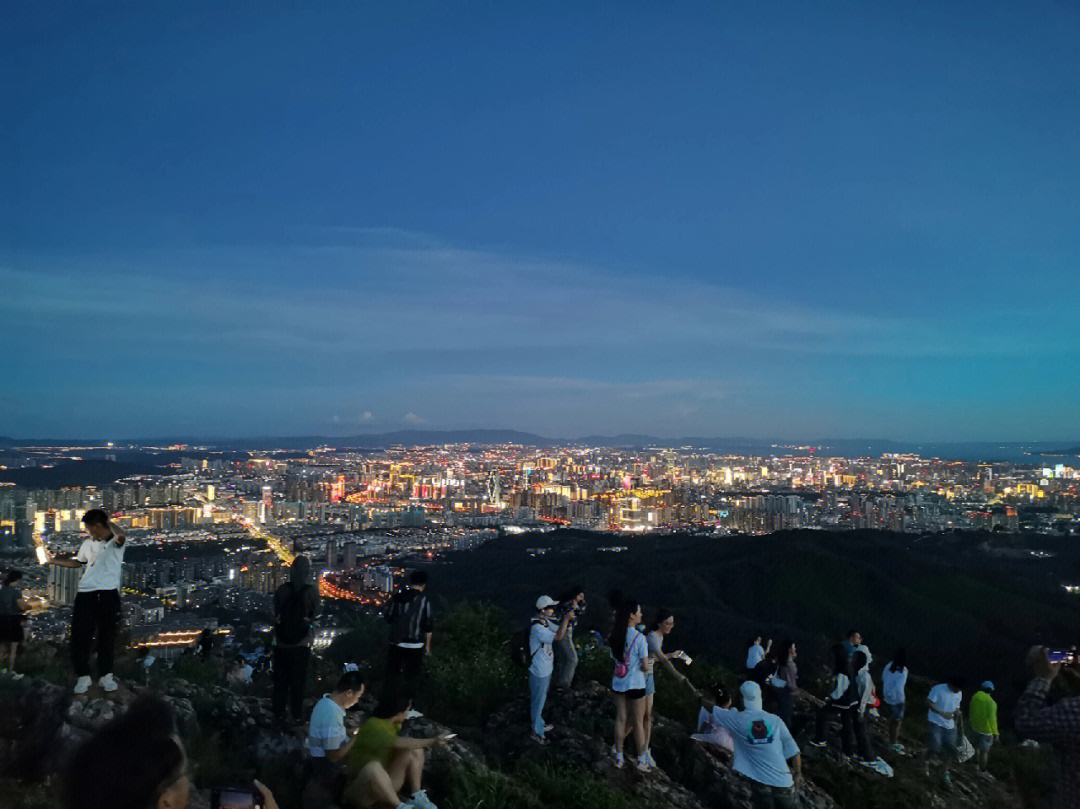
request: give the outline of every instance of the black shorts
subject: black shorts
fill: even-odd
[[[23,626],[21,616],[11,615],[0,615],[0,643],[19,643],[23,642],[24,638]]]
[[[614,691],[614,693],[623,695],[628,701],[632,701],[644,698],[646,696],[646,692],[645,688],[640,688],[636,689],[631,689],[624,691]]]

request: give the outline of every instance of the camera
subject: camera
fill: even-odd
[[[214,788],[211,793],[210,809],[264,809],[264,800],[261,791],[253,787],[225,787],[223,788]]]

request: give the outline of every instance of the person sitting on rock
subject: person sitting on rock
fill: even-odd
[[[715,685],[708,689],[708,696],[698,693],[701,704],[698,716],[697,731],[691,736],[693,740],[710,744],[720,747],[730,752],[734,752],[734,741],[729,730],[713,718],[713,711],[718,707],[728,707],[731,701],[723,686]]]
[[[412,706],[406,694],[390,692],[384,695],[371,718],[365,721],[356,735],[346,763],[346,786],[343,798],[344,804],[351,809],[437,809],[421,786],[426,749],[451,737],[441,736],[422,739],[399,736],[400,728]],[[412,797],[407,801],[402,801],[398,794],[404,789]]]
[[[740,688],[743,704],[743,711],[732,709],[730,697],[712,710],[712,721],[730,732],[734,745],[733,770],[743,776],[749,783],[757,809],[794,809],[797,805],[793,786],[802,780],[800,750],[787,727],[779,717],[762,709],[761,687],[754,681],[745,681]]]
[[[68,761],[63,774],[62,797],[64,809],[185,809],[189,806],[191,785],[188,760],[184,746],[180,740],[175,716],[169,704],[158,696],[144,696],[135,701],[125,713],[108,722],[77,748]],[[271,792],[257,780],[254,785],[261,795],[263,809],[279,809]]]
[[[332,693],[325,694],[315,705],[310,718],[307,741],[307,748],[310,755],[310,777],[304,793],[304,806],[309,807],[336,802],[344,785],[344,763],[356,740],[356,736],[349,738],[344,722],[347,710],[355,706],[364,693],[365,685],[362,675],[357,670],[342,674]]]

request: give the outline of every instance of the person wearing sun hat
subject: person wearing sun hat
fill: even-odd
[[[545,733],[553,727],[544,723],[542,714],[554,668],[554,658],[553,645],[565,636],[569,622],[573,619],[575,612],[572,608],[567,611],[556,629],[552,616],[559,602],[547,595],[543,595],[536,602],[537,615],[532,619],[529,635],[530,666],[528,670],[530,693],[530,709],[531,733],[533,740],[540,744],[546,744]]]
[[[977,766],[980,773],[986,773],[990,749],[999,735],[997,721],[997,705],[991,695],[994,690],[994,684],[990,681],[984,681],[977,692],[972,696],[969,707],[969,722],[974,735],[974,742]]]

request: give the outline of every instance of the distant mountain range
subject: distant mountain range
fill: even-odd
[[[716,453],[774,455],[811,453],[842,457],[877,457],[886,453],[916,453],[924,457],[974,461],[1006,461],[1036,464],[1043,457],[1080,455],[1080,446],[1065,450],[1059,448],[1068,442],[908,442],[885,439],[852,439],[832,438],[810,441],[732,437],[690,437],[664,438],[641,434],[591,435],[573,439],[546,437],[527,432],[504,429],[432,430],[409,429],[400,431],[342,436],[270,436],[246,438],[215,438],[178,436],[115,440],[115,444],[165,447],[177,444],[210,447],[219,450],[306,450],[320,447],[381,449],[396,445],[415,446],[450,444],[501,444],[514,443],[532,447],[581,446],[635,449],[654,448],[660,449],[690,447]],[[104,446],[103,439],[16,439],[0,436],[0,448],[60,446]]]

